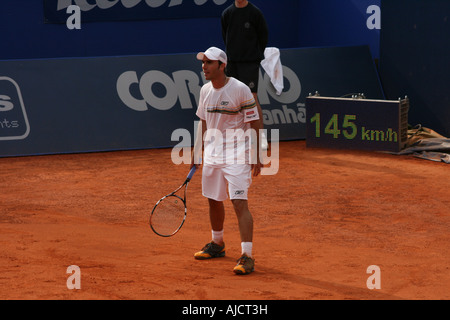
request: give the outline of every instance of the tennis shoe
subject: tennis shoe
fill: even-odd
[[[244,254],[243,254],[239,260],[236,262],[238,262],[233,271],[237,274],[240,275],[245,275],[250,273],[254,271],[254,259],[251,258]]]
[[[203,260],[221,257],[225,257],[225,244],[221,245],[219,245],[211,241],[211,242],[207,244],[203,247],[201,251],[197,252],[194,254],[194,258],[198,260]]]

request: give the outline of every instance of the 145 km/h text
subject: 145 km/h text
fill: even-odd
[[[350,140],[357,139],[359,136],[362,141],[398,142],[398,133],[391,128],[387,128],[386,130],[376,130],[368,128],[365,126],[361,126],[360,131],[356,123],[357,117],[356,115],[344,115],[341,124],[338,114],[333,114],[325,126],[322,131],[321,113],[316,113],[310,120],[311,123],[315,124],[315,137],[320,138],[322,134],[330,134],[334,139],[338,139],[341,134],[347,139]],[[357,135],[359,131],[360,135]]]

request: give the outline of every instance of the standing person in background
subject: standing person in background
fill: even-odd
[[[262,111],[257,96],[260,64],[264,57],[264,52],[268,42],[268,30],[266,21],[260,9],[246,0],[236,0],[233,4],[223,11],[221,19],[222,36],[224,41],[228,58],[228,64],[226,70],[227,76],[236,78],[246,84],[250,89],[253,95],[260,114],[262,115]],[[263,134],[261,143],[264,149],[267,149],[267,139]],[[260,129],[263,129],[263,123],[261,119],[261,125]]]

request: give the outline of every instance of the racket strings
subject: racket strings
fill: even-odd
[[[168,236],[173,234],[180,228],[184,221],[185,215],[185,206],[183,200],[174,195],[173,196],[169,196],[160,201],[154,209],[151,219],[151,224],[153,229],[159,234]]]

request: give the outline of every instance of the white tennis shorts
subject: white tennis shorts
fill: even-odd
[[[202,177],[202,194],[207,198],[218,201],[223,201],[227,199],[229,194],[231,200],[237,199],[248,200],[248,190],[252,181],[251,168],[251,164],[235,164],[222,167],[214,167],[206,165],[203,166]]]

